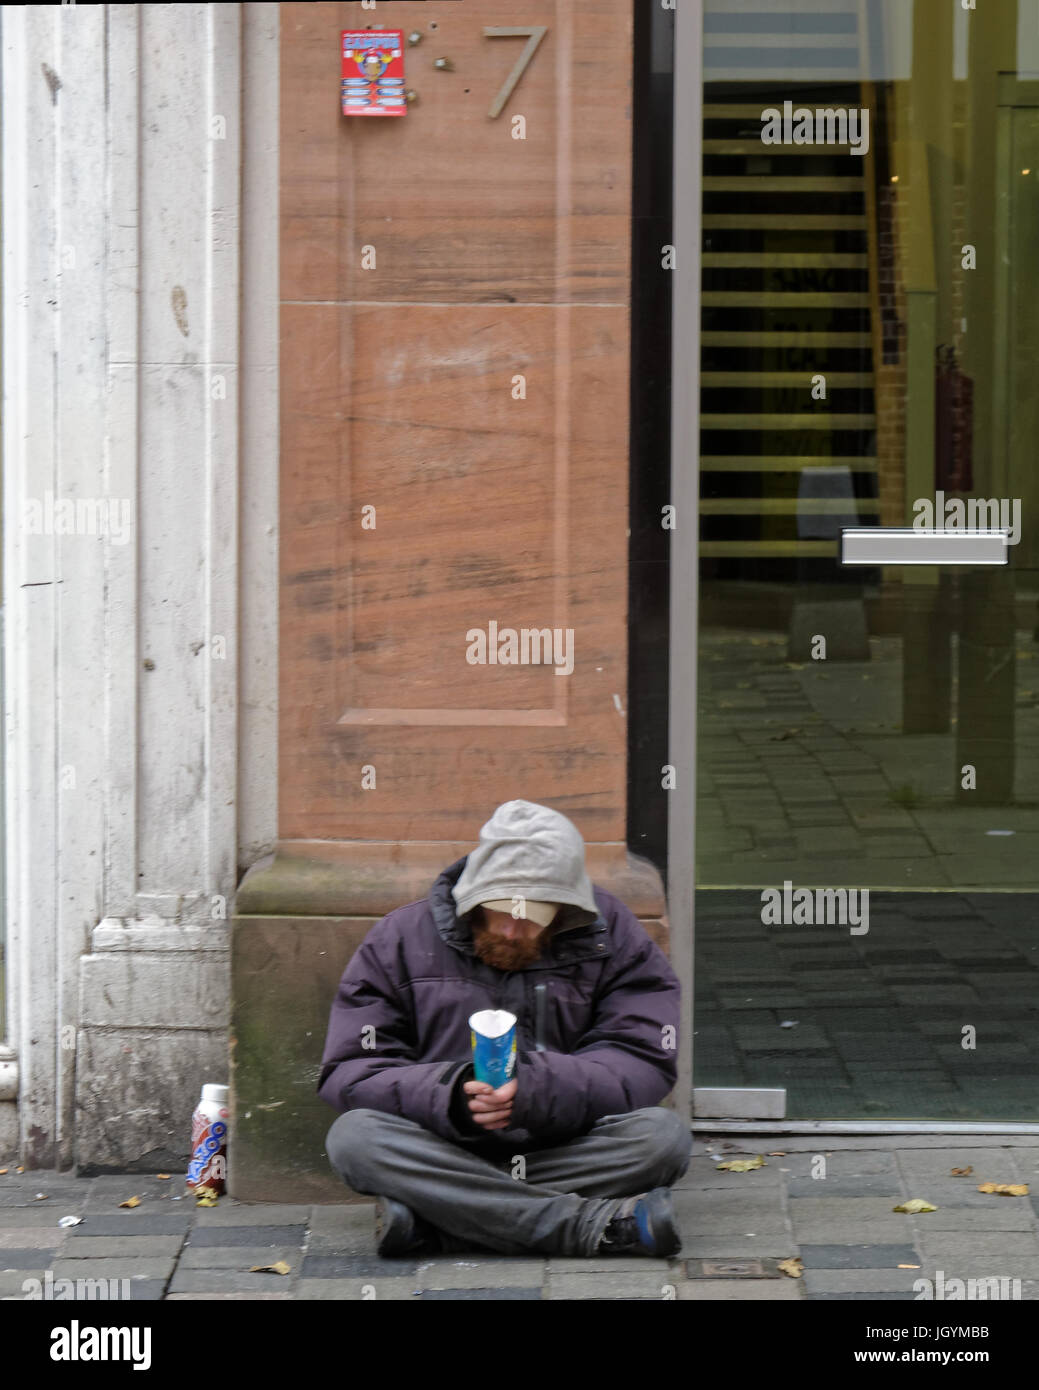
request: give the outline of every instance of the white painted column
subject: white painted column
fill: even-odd
[[[202,1083],[227,1079],[227,912],[242,867],[270,849],[275,833],[277,390],[277,175],[255,165],[277,147],[277,6],[221,4],[4,7],[4,349],[7,837],[10,1041],[18,1051],[21,1154],[31,1165],[121,1166],[145,1157],[184,1152],[187,1120]],[[242,164],[243,54],[267,103],[250,168]],[[47,525],[46,491],[55,517],[65,502],[89,502],[111,522],[101,535]],[[269,644],[246,661],[249,720],[239,729],[240,612],[252,640]],[[239,746],[248,763],[248,837],[239,851]],[[256,335],[248,354],[249,396],[242,396],[242,331],[246,323]],[[43,509],[41,535],[19,525],[35,498]],[[239,228],[243,191],[258,219],[244,242]],[[257,457],[240,453],[240,417],[257,410],[246,431]],[[253,275],[243,320],[242,245]]]

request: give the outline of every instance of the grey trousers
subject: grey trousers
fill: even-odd
[[[387,1196],[405,1204],[445,1234],[447,1250],[481,1250],[512,1254],[540,1253],[579,1256],[594,1255],[610,1220],[620,1210],[621,1199],[675,1183],[688,1169],[692,1143],[689,1127],[675,1112],[658,1106],[600,1118],[588,1133],[552,1148],[525,1152],[520,1166],[511,1154],[496,1160],[481,1157],[405,1118],[369,1109],[351,1110],[339,1116],[328,1131],[326,1149],[332,1168],[355,1192]]]

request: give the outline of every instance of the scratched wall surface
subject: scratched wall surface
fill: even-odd
[[[372,13],[356,3],[281,6],[280,295],[281,518],[279,836],[283,840],[468,840],[495,804],[515,796],[548,802],[571,814],[589,841],[623,841],[625,824],[628,397],[632,0],[469,0],[463,5],[398,4]],[[404,118],[343,117],[339,105],[339,31],[381,23],[423,35],[405,54],[406,82],[418,95]],[[553,665],[469,665],[466,633],[497,627],[573,630],[573,673],[558,676]],[[540,24],[548,30],[498,118],[488,111],[527,40],[485,36],[484,27]],[[375,789],[363,787],[363,768],[375,768]],[[364,508],[374,508],[375,529],[364,529]]]

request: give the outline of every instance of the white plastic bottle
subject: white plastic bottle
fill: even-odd
[[[192,1154],[186,1180],[188,1188],[208,1187],[218,1194],[225,1191],[227,1167],[227,1147],[229,1086],[206,1083],[202,1088],[200,1101],[192,1116]]]

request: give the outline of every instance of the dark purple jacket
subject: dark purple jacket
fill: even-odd
[[[589,915],[564,909],[544,954],[530,966],[508,973],[482,962],[473,950],[470,916],[457,917],[451,891],[465,864],[465,857],[443,870],[427,899],[394,910],[373,927],[344,972],[332,1009],[317,1090],[338,1111],[367,1108],[403,1116],[450,1140],[480,1149],[507,1150],[544,1146],[586,1133],[598,1118],[658,1104],[676,1082],[680,985],[667,959],[626,906],[602,888],[593,888],[599,918],[585,926]],[[472,1075],[469,1015],[486,1008],[504,1008],[517,1016],[517,1088],[510,1129],[487,1132],[472,1122],[460,1085]]]

